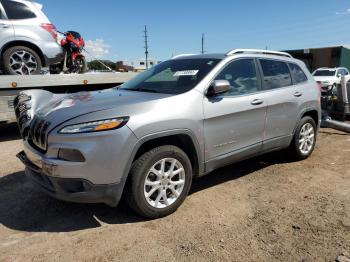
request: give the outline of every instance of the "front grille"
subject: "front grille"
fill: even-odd
[[[28,134],[28,130],[29,128],[28,124],[31,119],[30,112],[31,106],[30,101],[31,103],[31,96],[28,95],[24,93],[20,93],[13,101],[13,105],[19,128],[21,134],[23,139],[25,139]]]
[[[34,117],[34,118],[30,126],[29,137],[28,141],[31,143],[33,147],[42,152],[45,152],[47,148],[47,136],[48,128],[51,124],[47,121],[38,117]]]
[[[14,101],[12,99],[8,101],[8,108],[14,108]]]

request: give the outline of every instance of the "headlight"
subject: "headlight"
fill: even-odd
[[[104,131],[116,129],[120,128],[125,125],[128,121],[130,117],[122,117],[118,118],[108,119],[102,120],[83,123],[67,126],[63,128],[58,132],[62,134],[67,134],[86,133]]]

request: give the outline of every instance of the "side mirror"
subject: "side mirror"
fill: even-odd
[[[224,93],[230,90],[231,88],[229,81],[225,80],[214,80],[210,86],[207,91],[207,96],[209,97]]]
[[[341,74],[337,74],[337,77],[340,78],[341,78],[342,75]]]

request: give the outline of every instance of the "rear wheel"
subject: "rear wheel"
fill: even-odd
[[[189,191],[192,180],[192,170],[190,161],[186,154],[179,148],[174,146],[162,146],[153,149],[139,157],[133,164],[130,174],[130,178],[128,186],[127,199],[130,207],[142,216],[149,218],[157,218],[165,216],[175,212],[185,199]]]
[[[4,52],[3,57],[3,70],[5,74],[14,75],[31,75],[40,74],[42,67],[42,63],[40,58],[38,54],[33,50],[27,47],[23,46],[16,46],[8,49]]]
[[[302,118],[298,126],[296,131],[292,142],[290,146],[291,152],[292,152],[294,157],[301,160],[304,159],[308,158],[312,153],[314,149],[316,142],[317,134],[317,130],[315,122],[311,117],[307,116],[303,118]]]
[[[87,70],[87,64],[86,60],[84,56],[81,56],[77,57],[74,61],[74,69],[75,67],[74,71],[75,71],[74,73],[82,74],[86,72]]]

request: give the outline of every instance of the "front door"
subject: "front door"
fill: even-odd
[[[230,82],[231,86],[231,90],[223,94],[213,97],[204,97],[204,123],[205,145],[205,156],[206,162],[210,165],[209,169],[215,168],[221,165],[225,165],[234,159],[238,160],[259,151],[262,144],[266,114],[266,103],[263,96],[260,91],[260,79],[257,72],[256,61],[252,58],[236,59],[229,63],[218,75],[214,80],[226,80]]]

